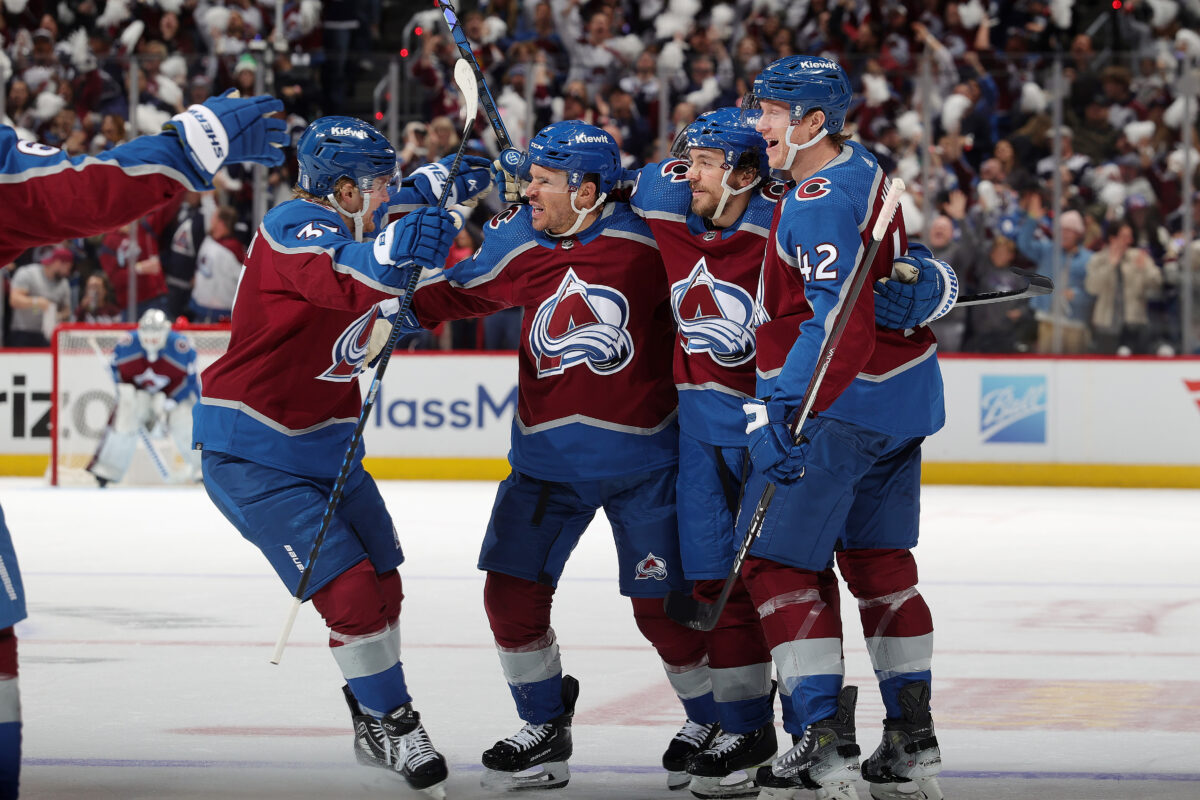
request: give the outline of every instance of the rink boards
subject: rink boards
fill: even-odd
[[[925,444],[924,478],[929,483],[1200,487],[1200,359],[986,358],[942,357],[947,413],[947,426]],[[369,468],[380,478],[496,479],[505,476],[510,424],[516,405],[516,359],[511,353],[488,354],[400,354],[387,373],[365,434]],[[39,351],[0,351],[0,474],[35,475],[45,472],[49,454],[51,379],[50,355]]]

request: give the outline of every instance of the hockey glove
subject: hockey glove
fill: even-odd
[[[439,268],[443,267],[447,259],[450,247],[459,227],[455,223],[456,213],[435,207],[422,207],[391,224],[374,240],[373,249],[375,259],[381,264],[404,268],[413,266]]]
[[[749,453],[755,469],[773,482],[779,484],[790,484],[804,476],[809,440],[802,435],[798,444],[792,438],[791,427],[787,420],[796,412],[790,412],[780,401],[756,401],[744,403],[743,408],[748,417],[746,431],[749,436]]]
[[[472,207],[492,189],[493,185],[491,163],[486,158],[464,154],[459,170],[450,188],[446,203],[447,206],[462,204]],[[438,204],[451,166],[455,156],[448,156],[438,161],[418,168],[408,178],[419,193],[426,204],[433,206]]]
[[[524,199],[524,194],[529,182],[529,176],[528,163],[526,154],[514,148],[507,148],[500,153],[500,158],[493,162],[497,183],[504,202],[509,205],[521,203]]]
[[[958,296],[958,280],[953,270],[946,262],[935,258],[925,245],[910,241],[908,254],[893,261],[892,279],[881,279],[874,284],[876,322],[879,326],[904,330],[931,322],[943,316],[951,310]]]
[[[284,164],[283,147],[289,143],[285,121],[268,116],[283,110],[283,104],[278,99],[265,95],[248,98],[236,97],[231,90],[220,96],[208,98],[204,103],[191,106],[165,123],[164,130],[175,131],[192,163],[210,183],[213,175],[226,163],[251,162],[272,166]]]

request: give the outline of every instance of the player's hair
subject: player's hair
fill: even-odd
[[[298,186],[294,186],[292,191],[293,199],[303,199],[328,207],[332,207],[327,198],[314,195],[304,190]],[[332,194],[338,196],[343,188],[347,185],[356,185],[354,180],[348,177],[342,177],[337,180],[334,186]]]

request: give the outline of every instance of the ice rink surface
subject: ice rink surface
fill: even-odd
[[[354,764],[349,721],[320,619],[306,604],[280,667],[267,663],[290,599],[257,550],[242,541],[198,488],[51,489],[34,480],[3,479],[0,496],[21,559],[30,617],[18,626],[25,728],[23,798],[44,800],[230,798],[420,798],[395,777]],[[920,586],[933,611],[936,633],[933,706],[945,766],[941,786],[950,800],[1129,798],[1200,799],[1200,491],[930,487],[924,493]],[[451,762],[450,800],[492,797],[478,786],[480,751],[519,727],[489,636],[475,559],[491,505],[494,483],[382,483],[406,549],[403,650],[411,691],[436,745]],[[652,651],[638,635],[626,600],[616,594],[615,552],[602,515],[577,548],[558,592],[554,619],[566,670],[581,681],[570,786],[549,798],[670,798],[658,757],[683,718]],[[848,681],[862,686],[857,716],[859,741],[867,753],[877,744],[882,713],[851,597],[843,595]]]

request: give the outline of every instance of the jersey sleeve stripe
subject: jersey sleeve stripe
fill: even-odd
[[[356,423],[357,417],[337,418],[330,418],[303,429],[291,429],[261,413],[242,402],[208,397],[202,397],[200,401],[202,405],[231,409],[242,413],[277,432],[287,436],[300,436],[338,424]]]
[[[883,374],[876,375],[860,372],[856,377],[857,380],[862,380],[874,383],[881,383],[921,364],[934,356],[936,352],[936,344],[931,344],[922,354],[902,364]]]
[[[652,428],[644,428],[624,425],[580,414],[575,414],[527,427],[521,420],[519,415],[514,417],[515,422],[522,434],[534,434],[576,423],[624,434],[644,436],[652,436],[664,430],[672,424],[676,418],[678,409],[672,411],[661,422]]]
[[[630,231],[608,228],[603,231],[601,235],[619,238],[623,238],[638,242],[658,250],[658,243],[651,237],[640,234]]]
[[[510,251],[487,272],[461,283],[450,278],[452,284],[460,288],[473,288],[495,279],[511,261],[521,254],[537,246],[535,241],[526,241]]]

